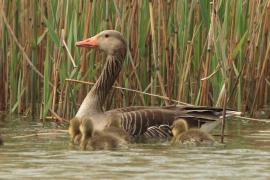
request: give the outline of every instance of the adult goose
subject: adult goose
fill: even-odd
[[[100,76],[92,88],[83,101],[75,117],[76,118],[83,118],[88,117],[92,119],[96,130],[103,130],[111,116],[118,116],[120,120],[123,129],[130,135],[134,137],[165,137],[172,136],[171,130],[169,127],[173,122],[176,119],[181,117],[187,120],[189,127],[199,127],[205,123],[217,120],[221,116],[222,112],[221,108],[208,107],[188,106],[176,105],[178,106],[152,107],[136,106],[116,109],[105,112],[103,110],[103,105],[105,102],[107,96],[120,72],[127,50],[127,44],[124,38],[120,32],[113,30],[105,30],[90,38],[77,42],[76,47],[97,48],[103,51],[107,54],[106,62]],[[235,114],[235,111],[227,110],[227,116]]]

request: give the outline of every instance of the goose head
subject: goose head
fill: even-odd
[[[94,48],[98,48],[107,53],[112,55],[120,51],[125,50],[126,50],[126,42],[122,34],[119,32],[115,30],[107,30],[103,31],[90,38],[80,41],[76,42],[76,46],[79,47]]]
[[[185,119],[179,118],[180,119],[176,119],[173,123],[171,127],[172,131],[172,133],[174,137],[177,136],[182,133],[187,131],[188,129],[188,125]]]

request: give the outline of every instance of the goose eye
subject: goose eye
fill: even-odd
[[[108,38],[110,36],[107,34],[105,34],[105,38]]]

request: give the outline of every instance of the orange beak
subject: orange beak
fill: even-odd
[[[76,46],[79,47],[87,47],[85,48],[89,47],[87,48],[92,48],[97,46],[97,40],[96,36],[80,41],[76,42]]]

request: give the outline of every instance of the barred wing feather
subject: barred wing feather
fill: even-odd
[[[149,107],[141,106],[135,106],[116,109],[108,111],[110,113],[117,113],[121,117],[122,127],[131,135],[135,137],[142,135],[146,137],[166,137],[171,136],[171,131],[169,127],[173,122],[176,118],[182,118],[186,119],[190,127],[200,127],[204,124],[210,122],[214,122],[218,120],[222,114],[222,108],[209,107],[199,106],[186,106],[179,105],[175,106],[169,106],[159,107],[153,106]],[[235,111],[231,110],[227,110],[229,116],[234,115]]]

